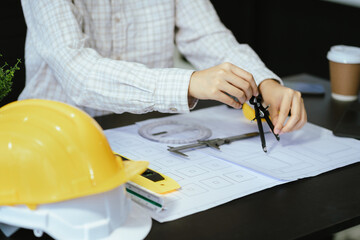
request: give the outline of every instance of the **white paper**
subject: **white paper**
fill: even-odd
[[[185,158],[167,151],[168,144],[153,142],[142,137],[137,133],[139,126],[160,119],[150,119],[133,125],[112,129],[104,130],[113,150],[133,160],[145,160],[150,162],[150,168],[166,175],[177,181],[182,187],[179,191],[165,195],[166,210],[157,213],[152,211],[151,216],[159,222],[171,221],[219,205],[237,198],[281,184],[301,178],[313,176],[340,167],[360,161],[360,141],[353,139],[336,137],[328,130],[309,123],[302,129],[293,133],[282,134],[278,143],[271,133],[265,135],[268,153],[262,151],[261,142],[259,137],[236,141],[230,144],[221,146],[221,151],[205,148],[185,152],[189,157]],[[227,137],[257,131],[257,124],[246,119],[243,115],[241,110],[231,109],[224,105],[194,111],[188,114],[173,115],[165,118],[201,124],[213,130],[210,138]],[[264,130],[268,132],[267,122],[263,122]]]

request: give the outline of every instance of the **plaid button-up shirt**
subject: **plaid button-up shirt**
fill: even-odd
[[[268,78],[280,79],[267,68],[252,49],[247,44],[239,44],[229,30],[224,27],[209,0],[41,0],[22,0],[23,11],[28,28],[25,51],[26,73],[26,86],[18,99],[33,98],[52,99],[68,103],[81,108],[93,116],[114,112],[119,113],[125,112],[142,113],[150,111],[171,112],[189,112],[188,93],[189,80],[194,70],[173,68],[173,59],[175,44],[183,55],[198,69],[204,69],[228,61],[252,73],[257,83]]]

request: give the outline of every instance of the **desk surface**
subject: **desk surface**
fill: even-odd
[[[355,225],[360,224],[360,163],[328,172],[315,177],[303,179],[274,187],[238,199],[203,212],[198,213],[173,221],[161,224],[155,221],[150,232],[146,238],[150,240],[171,239],[262,239],[325,239],[333,233]],[[326,90],[325,96],[319,97],[303,96],[308,115],[308,121],[332,130],[349,104],[332,100],[330,94],[330,85],[328,81],[310,75],[302,74],[284,78],[285,81],[291,81],[314,82],[323,84]],[[142,115],[125,114],[104,116],[96,119],[101,125],[105,129],[132,124],[137,121],[149,118],[165,116],[169,114],[154,112]],[[22,239],[26,236],[27,240],[34,235],[29,231],[21,230],[10,239]],[[211,101],[204,101],[199,103],[196,109],[219,104]]]

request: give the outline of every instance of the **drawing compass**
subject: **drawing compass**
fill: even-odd
[[[203,140],[208,138],[213,134],[209,128],[193,123],[182,121],[177,121],[168,119],[170,120],[164,120],[156,121],[146,124],[139,128],[138,133],[143,137],[149,140],[162,143],[179,144],[185,144],[192,143]]]
[[[264,118],[278,142],[280,139],[279,135],[274,133],[274,127],[270,119],[268,109],[268,105],[266,108],[262,106],[262,97],[263,96],[259,95],[256,97],[254,96],[249,100],[250,104],[254,105],[255,114],[255,118],[252,120],[256,120],[258,127],[260,135],[262,147],[264,152],[267,152],[266,142],[265,139],[264,132],[262,124],[262,118],[263,120]]]

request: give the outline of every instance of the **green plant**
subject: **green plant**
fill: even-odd
[[[14,66],[10,67],[7,63],[6,61],[3,66],[0,67],[0,102],[11,90],[12,82],[15,72],[15,71],[20,69],[18,65],[21,61],[19,58]],[[2,57],[1,53],[0,56],[1,57]]]

